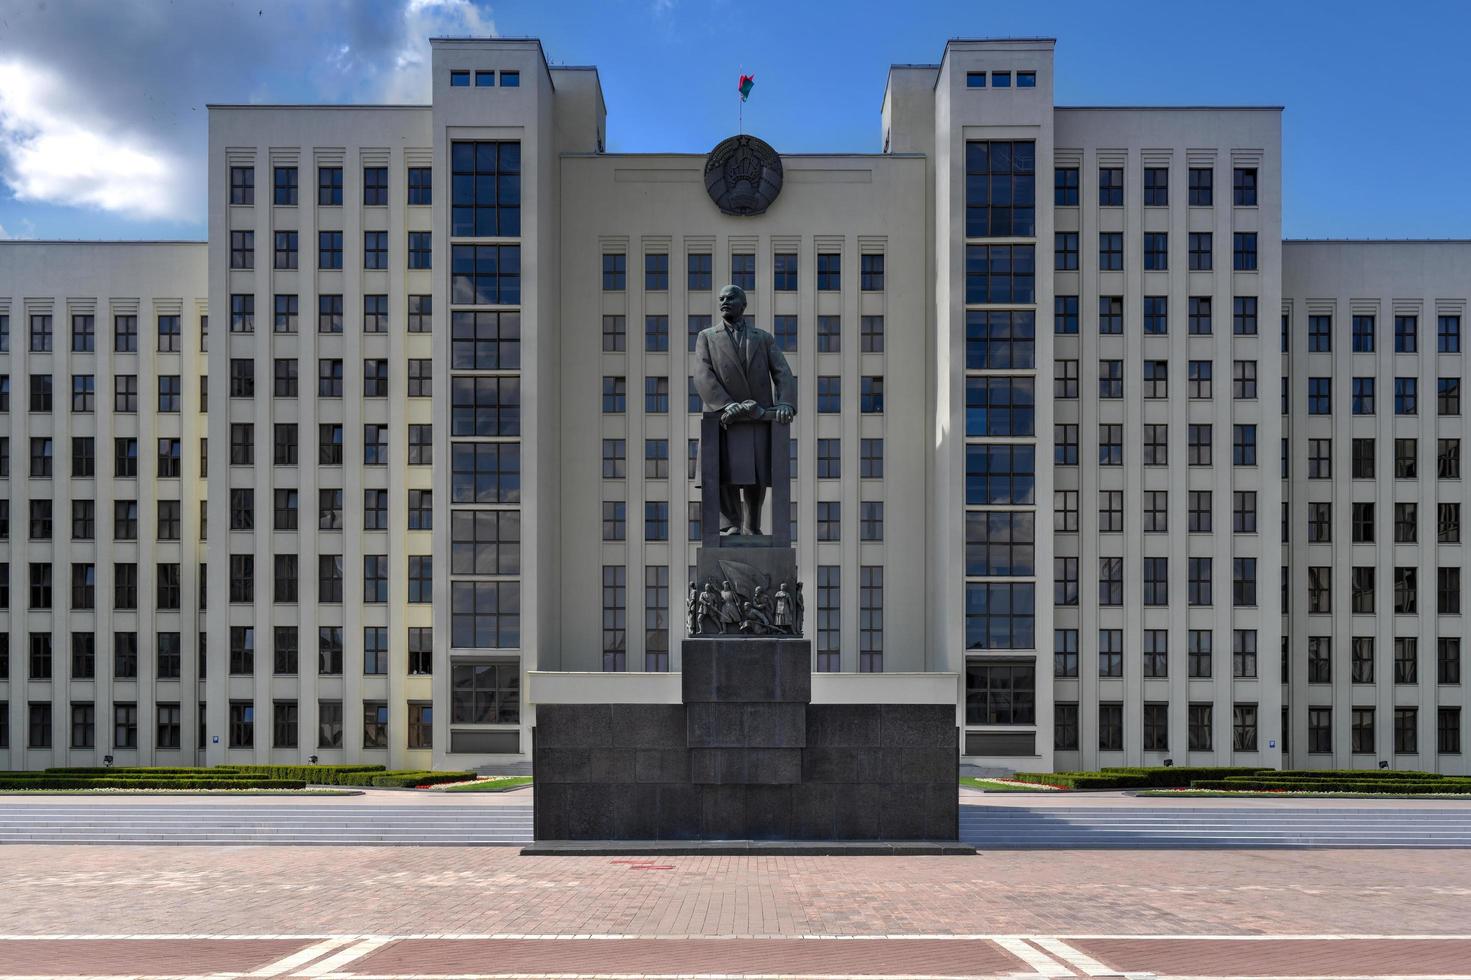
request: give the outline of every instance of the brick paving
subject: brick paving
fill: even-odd
[[[1070,945],[1115,969],[1171,975],[1272,977],[1277,976],[1310,977],[1357,976],[1368,974],[1454,975],[1471,973],[1471,942],[1460,940],[1355,940],[1263,940],[1247,942],[1224,940],[1117,940],[1071,940]]]
[[[309,941],[297,940],[177,940],[165,942],[140,942],[124,940],[40,940],[0,942],[0,976],[74,975],[112,971],[158,975],[187,975],[229,971],[249,971],[281,959],[310,945]]]
[[[429,972],[446,974],[503,973],[511,974],[637,975],[642,974],[872,975],[984,976],[1024,971],[1027,964],[989,940],[896,940],[869,942],[780,939],[755,940],[719,939],[677,940],[597,940],[461,941],[405,940],[390,944],[352,964],[352,972],[373,975],[401,975]]]
[[[468,933],[673,935],[677,936],[939,934],[1366,934],[1471,932],[1471,853],[1459,851],[998,851],[971,857],[680,857],[659,859],[668,870],[646,870],[612,858],[523,858],[510,848],[159,847],[7,846],[1,850],[0,931],[11,934],[114,934],[291,935]]]
[[[1471,976],[1471,940],[1223,940],[1125,937],[1471,934],[1471,852],[1390,850],[1234,851],[999,851],[971,857],[671,857],[648,859],[522,857],[510,848],[200,847],[94,847],[53,845],[0,847],[0,932],[14,936],[189,936],[141,942],[0,940],[0,974],[202,975],[256,970],[326,937],[384,937],[353,955],[355,939],[344,938],[337,954],[349,957],[326,975],[585,973],[994,976],[1027,974],[1014,949],[985,936],[1058,937],[1111,970],[1171,975],[1327,976],[1386,973]],[[211,935],[273,938],[206,941]],[[827,940],[829,936],[910,937]],[[493,937],[428,941],[433,936]]]

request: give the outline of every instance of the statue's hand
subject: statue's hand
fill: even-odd
[[[784,424],[788,424],[792,422],[796,413],[792,407],[783,404],[775,406],[772,410],[776,422]]]
[[[733,402],[725,407],[721,415],[720,422],[722,426],[727,426],[731,423],[740,419],[744,414],[744,407],[743,403],[737,403]]]

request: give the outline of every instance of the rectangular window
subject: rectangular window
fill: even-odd
[[[407,203],[411,206],[427,206],[432,204],[432,167],[408,167],[407,172]]]
[[[1079,202],[1080,176],[1080,171],[1078,167],[1056,167],[1054,178],[1054,206],[1078,206]]]
[[[230,170],[230,205],[254,205],[254,168],[250,166],[232,166]]]
[[[432,265],[432,233],[428,231],[409,231],[407,237],[407,245],[408,269],[430,269]]]
[[[798,253],[774,253],[774,290],[779,291],[796,291],[798,287]]]
[[[969,141],[966,145],[966,237],[1032,237],[1035,233],[1035,144],[1030,141]]]
[[[451,282],[451,302],[461,305],[517,305],[521,297],[520,264],[520,247],[516,245],[455,245],[451,246],[452,259]]]
[[[644,276],[644,291],[667,291],[669,287],[669,257],[667,253],[649,253],[644,256],[645,269]]]
[[[1459,353],[1461,349],[1461,318],[1456,315],[1443,315],[1437,317],[1437,352],[1442,353]]]
[[[1079,331],[1079,308],[1077,296],[1063,296],[1059,295],[1054,297],[1054,332],[1058,334],[1067,334],[1076,335]]]
[[[1144,206],[1168,206],[1168,168],[1162,167],[1144,167],[1143,176]]]
[[[817,290],[822,291],[838,291],[841,287],[841,253],[819,253],[817,257]]]
[[[1100,167],[1098,173],[1098,193],[1100,206],[1122,206],[1124,198],[1123,168],[1118,167]]]
[[[1188,268],[1192,271],[1210,271],[1213,267],[1213,238],[1211,232],[1191,232],[1189,236]]]
[[[1189,205],[1194,206],[1210,207],[1213,203],[1213,170],[1207,167],[1202,168],[1191,167],[1189,171]]]
[[[1233,334],[1239,336],[1256,336],[1258,331],[1258,297],[1233,297]]]
[[[1256,168],[1238,168],[1233,168],[1233,205],[1238,206],[1257,206],[1258,172]]]
[[[1235,232],[1233,236],[1233,269],[1240,271],[1256,271],[1258,259],[1257,236],[1256,232]]]
[[[626,287],[626,255],[622,253],[603,253],[602,258],[602,287],[604,291],[624,291]]]
[[[1146,232],[1143,236],[1143,269],[1148,270],[1162,271],[1168,269],[1168,234],[1163,232]]]
[[[486,141],[455,141],[450,148],[450,234],[460,237],[514,237],[521,234],[521,143],[514,140]],[[625,256],[619,256],[618,286],[612,287],[608,284],[608,256],[603,256],[603,287],[624,289]],[[456,246],[456,250],[475,246]]]
[[[1123,238],[1122,233],[1112,232],[1099,232],[1099,271],[1115,271],[1123,269]]]
[[[1079,236],[1077,232],[1056,232],[1054,250],[1054,269],[1060,271],[1076,271],[1079,267]]]
[[[731,257],[731,283],[749,292],[755,291],[756,286],[755,257],[754,253],[734,253]]]

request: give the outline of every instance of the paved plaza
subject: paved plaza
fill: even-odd
[[[1471,851],[1377,849],[986,851],[975,857],[552,857],[522,857],[514,847],[316,847],[11,845],[0,849],[5,887],[0,890],[0,976],[298,977],[721,976],[806,977],[1295,977],[1422,976],[1471,978]]]

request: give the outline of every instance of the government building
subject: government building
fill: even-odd
[[[701,533],[697,468],[700,404],[690,381],[694,336],[718,318],[714,293],[728,281],[745,287],[750,321],[773,334],[799,379],[790,507],[818,701],[954,700],[964,764],[992,770],[1143,764],[1398,768],[1468,774],[1464,665],[1462,332],[1471,285],[1471,242],[1283,241],[1279,107],[1071,107],[1054,105],[1052,40],[951,40],[938,64],[893,66],[882,96],[880,152],[781,155],[779,192],[761,215],[728,214],[715,201],[704,154],[604,152],[605,108],[596,69],[550,66],[537,40],[435,40],[430,105],[210,107],[207,242],[0,242],[0,770],[66,765],[367,762],[410,768],[511,768],[529,761],[537,700],[677,701],[691,569]]]

